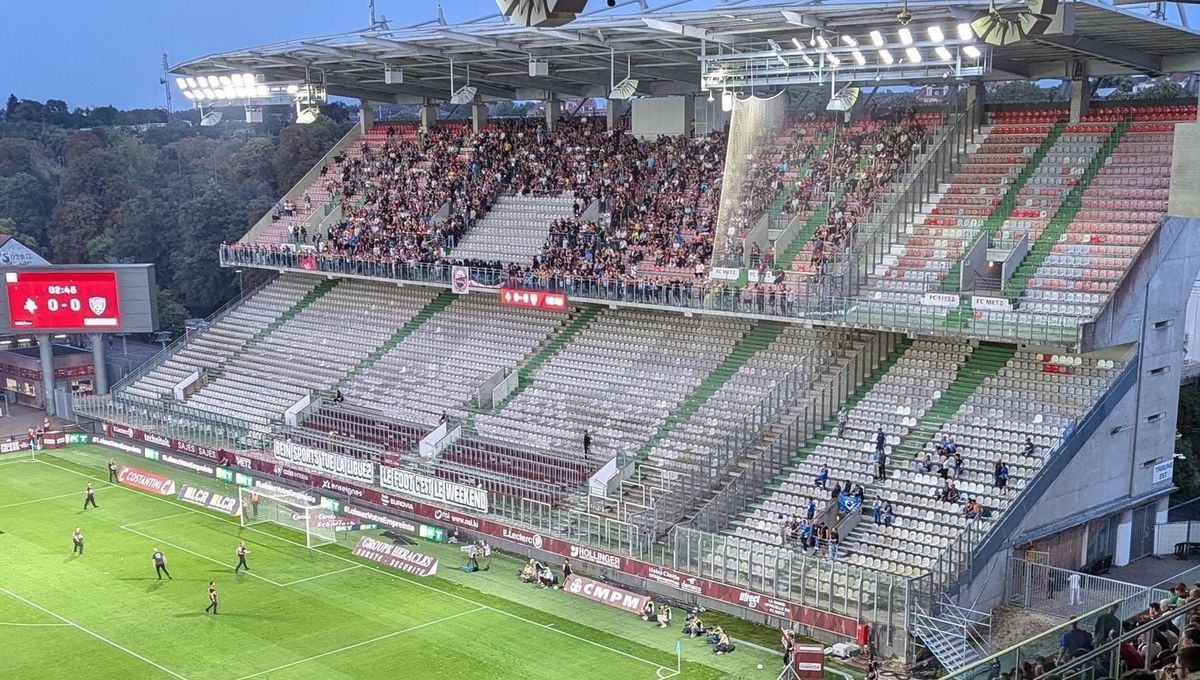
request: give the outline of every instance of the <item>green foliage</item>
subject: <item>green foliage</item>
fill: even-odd
[[[1195,456],[1200,450],[1200,387],[1193,385],[1181,386],[1178,410],[1177,433],[1175,453],[1184,456],[1175,460],[1174,471],[1174,482],[1178,489],[1172,496],[1172,503],[1179,503],[1200,498],[1200,463]]]
[[[987,102],[995,104],[1030,103],[1048,102],[1054,99],[1054,94],[1053,90],[1042,89],[1034,83],[1027,81],[1010,81],[988,91],[987,96]]]
[[[324,107],[324,116],[312,125],[245,124],[231,122],[205,129],[182,122],[137,131],[129,126],[165,121],[164,112],[156,110],[123,111],[110,107],[71,110],[64,100],[37,102],[9,96],[0,121],[0,234],[10,235],[35,248],[53,262],[154,262],[160,293],[160,315],[164,328],[181,331],[185,318],[204,316],[219,307],[235,290],[234,274],[219,269],[216,253],[219,242],[237,239],[255,222],[345,133],[352,110],[340,103]],[[196,117],[180,113],[179,121]]]
[[[1148,86],[1140,89],[1135,89],[1131,86],[1128,90],[1122,88],[1108,97],[1109,100],[1166,100],[1186,98],[1188,94],[1185,88],[1178,83],[1168,80],[1160,80]]]

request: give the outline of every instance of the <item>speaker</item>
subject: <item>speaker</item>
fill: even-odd
[[[394,68],[385,65],[384,76],[384,82],[389,85],[394,84],[403,84],[403,68]]]
[[[528,73],[530,77],[548,76],[549,71],[548,62],[545,60],[530,59],[528,63]]]

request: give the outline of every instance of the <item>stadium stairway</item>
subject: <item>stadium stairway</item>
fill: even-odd
[[[1067,125],[1066,120],[1055,123],[1050,132],[1043,140],[1002,198],[984,222],[983,231],[992,237],[1000,231],[1016,206],[1021,191],[1035,174],[1048,153],[1063,133]],[[946,292],[953,292],[958,290],[964,253],[955,262],[941,282],[941,291]]]
[[[250,338],[244,346],[243,350],[251,349],[269,335],[277,330],[331,290],[341,283],[342,279],[327,279],[322,281],[314,288],[276,319]]]
[[[991,345],[979,345],[959,368],[953,381],[897,446],[893,450],[888,463],[888,477],[894,475],[897,470],[910,468],[929,442],[936,441],[943,428],[987,379],[997,374],[1017,352],[1015,347]],[[872,522],[862,521],[849,536],[844,537],[843,544],[845,552],[869,555],[873,552],[880,533],[879,527]],[[868,503],[881,493],[880,479],[866,486],[867,495],[862,510],[867,511]]]
[[[674,411],[663,423],[651,438],[646,441],[633,457],[637,460],[645,461],[652,450],[672,432],[676,426],[686,421],[711,397],[736,374],[754,355],[768,347],[784,328],[782,323],[765,322],[750,328],[741,340],[725,358]],[[639,479],[644,485],[661,486],[657,468],[639,468]]]
[[[1121,121],[1114,128],[1102,147],[1094,156],[1078,181],[1064,200],[1062,205],[1033,244],[1015,273],[1003,290],[1003,294],[1013,300],[1019,299],[1023,294],[1030,280],[1066,231],[1081,209],[1084,192],[1089,188],[1129,128],[1129,121]]]
[[[510,401],[517,396],[532,382],[532,373],[551,357],[561,350],[574,337],[591,323],[594,318],[600,313],[601,307],[589,305],[584,307],[536,353],[526,362],[518,368],[518,384],[512,393],[495,406],[494,410],[500,410]]]
[[[369,354],[337,383],[331,393],[344,387],[376,363],[379,359],[393,350],[406,338],[435,314],[446,309],[458,296],[449,290],[441,292],[413,317],[393,333],[391,337]]]
[[[834,433],[837,423],[836,413],[824,420],[822,424],[809,438],[805,445],[796,451],[787,467],[776,476],[759,497],[734,520],[724,533],[730,533],[750,518],[753,506],[757,506],[775,492],[781,489],[792,469],[807,459],[821,442]],[[902,338],[891,352],[882,360],[877,368],[866,376],[863,382],[851,395],[845,403],[846,411],[851,411],[875,386],[880,380],[907,351],[912,344],[910,339]]]

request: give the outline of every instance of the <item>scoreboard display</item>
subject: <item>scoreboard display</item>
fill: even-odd
[[[118,329],[121,324],[119,299],[115,271],[87,271],[56,270],[52,271],[9,271],[5,273],[9,316],[14,330],[72,330],[98,332]]]
[[[158,330],[157,290],[153,264],[110,264],[106,265],[49,265],[3,268],[4,285],[0,291],[0,333],[151,333]]]

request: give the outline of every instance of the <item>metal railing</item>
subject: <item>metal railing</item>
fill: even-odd
[[[1055,346],[1075,346],[1078,341],[1078,320],[1048,313],[991,311],[978,317],[948,308],[870,298],[833,296],[809,291],[799,298],[795,291],[773,295],[753,285],[741,287],[731,283],[677,279],[668,281],[548,276],[509,277],[504,270],[470,267],[469,272],[476,294],[481,286],[492,290],[503,285],[564,293],[577,302],[792,321],[844,327],[935,333],[944,336],[1008,342],[1040,343]],[[451,263],[445,262],[430,263],[396,262],[251,247],[222,246],[220,254],[222,265],[257,267],[298,273],[323,274],[450,288]]]
[[[258,450],[268,448],[271,437],[269,427],[231,416],[222,415],[167,401],[118,393],[107,395],[76,395],[72,397],[73,408],[76,413],[107,422],[118,423],[207,447],[234,450]]]

